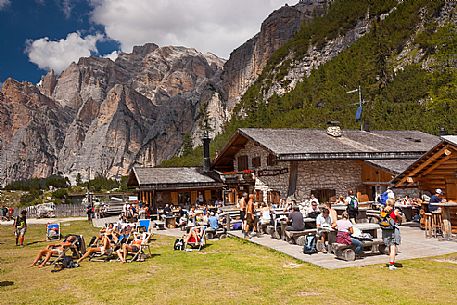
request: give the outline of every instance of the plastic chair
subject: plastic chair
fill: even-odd
[[[140,219],[139,222],[139,227],[145,227],[145,231],[148,232],[150,231],[151,225],[151,220],[149,219]]]

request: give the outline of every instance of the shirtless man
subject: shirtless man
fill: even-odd
[[[45,257],[43,261],[38,267],[41,268],[49,261],[53,254],[54,255],[59,255],[64,252],[66,248],[70,247],[77,238],[74,236],[69,236],[68,238],[63,241],[59,244],[51,244],[49,245],[44,249],[39,252],[34,261],[30,266],[31,267],[35,266],[42,257]]]
[[[99,252],[103,255],[104,254],[111,249],[111,244],[109,238],[105,235],[104,235],[101,240],[101,242],[102,246],[98,247],[92,247],[88,248],[84,255],[77,261],[78,265],[82,261],[88,257],[93,253],[95,253]]]

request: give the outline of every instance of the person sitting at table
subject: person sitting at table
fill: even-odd
[[[316,223],[317,233],[319,240],[323,245],[327,240],[328,242],[328,234],[329,232],[332,228],[332,219],[329,212],[328,208],[324,208],[323,207],[321,215],[320,213],[316,219]],[[323,249],[322,253],[327,253],[327,251],[324,246]]]
[[[412,205],[412,201],[408,195],[404,195],[406,196],[402,199],[401,203],[402,205],[406,205],[407,206]]]
[[[311,205],[307,210],[307,217],[313,218],[317,218],[317,217],[320,213],[320,211],[318,207],[318,203],[317,199],[315,199],[311,201]]]
[[[217,230],[219,227],[219,222],[218,218],[213,211],[212,213],[211,211],[210,216],[208,219],[208,223],[211,228],[215,230]]]
[[[331,225],[334,229],[336,227],[336,223],[338,219],[338,215],[335,209],[332,208],[332,202],[330,201],[325,204],[326,209],[328,209],[330,217],[331,217]]]
[[[303,231],[305,227],[304,223],[304,219],[303,215],[300,211],[298,206],[294,206],[292,211],[287,218],[288,222],[291,222],[291,225],[288,226],[284,229],[287,231]]]
[[[441,212],[441,208],[439,206],[435,205],[432,204],[437,203],[439,203],[447,201],[443,198],[444,193],[441,189],[437,188],[435,191],[435,194],[431,196],[429,203],[428,209],[430,213],[434,213],[434,212],[438,213]]]
[[[338,229],[337,235],[336,242],[340,244],[351,245],[355,246],[355,250],[356,256],[360,257],[363,253],[363,245],[361,241],[350,236],[354,233],[352,222],[349,219],[349,215],[347,211],[342,212],[342,219],[337,221],[337,231]]]
[[[166,204],[164,209],[163,211],[166,217],[167,216],[168,216],[172,214],[172,210],[170,206],[168,205],[170,204]]]

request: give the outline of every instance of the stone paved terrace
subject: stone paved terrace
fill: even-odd
[[[349,262],[337,259],[333,254],[326,254],[320,253],[309,255],[302,253],[302,247],[296,245],[292,245],[285,241],[273,239],[268,235],[264,235],[260,237],[254,237],[248,240],[254,243],[283,253],[293,257],[301,261],[309,263],[328,269],[332,269],[380,264],[384,264],[388,262],[388,255],[371,255],[355,261]],[[457,252],[457,241],[443,241],[436,239],[426,239],[424,235],[424,231],[420,230],[415,224],[406,224],[401,227],[402,244],[399,248],[400,252],[397,257],[396,261],[426,257],[442,255]],[[232,231],[228,233],[234,237],[243,238],[241,231]],[[378,236],[381,236],[381,232],[378,232]]]

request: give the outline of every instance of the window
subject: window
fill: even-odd
[[[276,156],[272,154],[269,154],[267,160],[267,165],[269,166],[273,166],[277,164]]]
[[[314,189],[316,190],[312,190],[311,193],[312,194],[318,199],[320,203],[325,203],[331,200],[330,199],[330,198],[336,196],[336,190],[334,189]]]
[[[255,157],[253,158],[252,159],[252,166],[253,168],[257,168],[261,167],[261,157]]]
[[[245,156],[239,156],[238,159],[238,171],[246,170],[249,169],[248,166],[248,156],[244,155]]]

